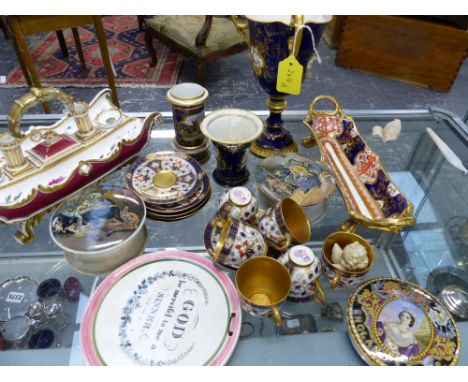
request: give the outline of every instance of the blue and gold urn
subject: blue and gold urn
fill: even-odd
[[[242,21],[234,15],[232,19],[238,30],[248,42],[251,50],[250,54],[254,72],[262,88],[270,97],[267,103],[270,114],[267,120],[263,133],[251,146],[252,153],[261,157],[265,157],[290,152],[297,152],[297,147],[290,133],[285,129],[281,114],[287,108],[286,93],[278,92],[277,88],[278,64],[292,54],[304,68],[302,81],[310,70],[314,53],[314,46],[317,46],[327,23],[331,20],[331,16],[284,16],[245,16],[247,21]],[[296,30],[297,34],[295,44],[294,41]]]

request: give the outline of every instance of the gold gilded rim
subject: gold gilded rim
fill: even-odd
[[[224,223],[224,225],[223,229],[220,234],[218,241],[213,252],[213,261],[217,262],[218,261],[221,254],[221,252],[224,247],[230,227],[232,223],[232,218],[233,217],[229,216],[228,217]]]
[[[294,141],[292,141],[292,144],[282,149],[277,150],[265,148],[258,146],[256,142],[254,141],[251,145],[250,149],[252,153],[253,154],[259,157],[264,158],[282,154],[291,153],[295,153],[298,151],[298,147]]]
[[[236,273],[235,280],[236,287],[238,292],[244,300],[248,302],[252,305],[257,307],[262,308],[270,309],[281,304],[288,298],[292,284],[291,277],[289,271],[286,266],[277,260],[271,257],[265,256],[256,256],[249,259],[243,262],[239,267]],[[242,267],[245,267],[248,263],[254,261],[267,261],[276,264],[285,271],[288,276],[290,281],[290,285],[288,290],[285,295],[279,300],[269,305],[259,305],[254,303],[242,293],[238,286],[238,278],[242,271]]]
[[[359,275],[363,274],[367,272],[371,269],[374,264],[375,260],[375,254],[374,247],[365,239],[361,236],[354,233],[340,231],[331,234],[323,240],[322,251],[323,257],[325,261],[334,271],[343,275],[349,274],[352,275]],[[333,264],[329,258],[330,255],[325,253],[325,244],[329,242],[336,243],[333,239],[341,236],[347,236],[352,238],[362,244],[362,242],[365,243],[365,247],[369,248],[368,254],[369,264],[365,269],[357,271],[342,271],[336,268]],[[354,241],[350,241],[351,244]]]
[[[305,213],[301,206],[293,199],[288,197],[289,198],[284,198],[281,202],[280,207],[280,211],[282,220],[288,231],[294,239],[295,241],[300,243],[302,244],[307,242],[310,241],[312,235],[312,231],[311,226],[306,214]],[[283,211],[284,203],[290,203],[292,202],[295,207],[296,208],[298,213],[301,214],[302,219],[304,220],[307,226],[308,230],[308,238],[304,241],[302,241],[298,240],[296,236],[291,229],[286,220]],[[296,220],[297,218],[293,219]]]

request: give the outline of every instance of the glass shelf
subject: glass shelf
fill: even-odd
[[[468,166],[468,128],[459,118],[444,110],[432,109],[428,110],[411,110],[344,111],[355,118],[358,129],[375,152],[399,188],[414,204],[417,224],[398,234],[389,234],[358,227],[358,233],[376,245],[376,263],[367,277],[392,276],[414,282],[438,294],[443,286],[450,284],[468,285],[468,177],[448,163],[426,131],[426,127],[432,128]],[[12,350],[0,351],[0,365],[82,365],[79,344],[79,331],[81,316],[91,293],[102,279],[77,273],[68,264],[49,236],[49,214],[35,229],[36,239],[27,246],[18,244],[13,238],[16,226],[0,225],[0,282],[11,277],[27,275],[39,282],[52,277],[62,281],[71,276],[78,277],[83,287],[79,302],[67,304],[65,308],[70,321],[66,329],[57,332],[59,338],[49,350]],[[255,318],[244,312],[241,338],[229,364],[237,365],[338,365],[363,364],[347,337],[346,321],[333,321],[322,315],[321,307],[314,302],[298,304],[287,302],[282,311],[292,314],[311,314],[315,320],[317,333],[277,336],[272,321]],[[204,228],[215,213],[218,197],[224,189],[211,180],[212,195],[208,203],[194,215],[181,221],[166,223],[146,219],[149,239],[145,252],[176,248],[206,255],[203,245]],[[308,244],[320,257],[322,241],[329,235],[338,230],[339,223],[348,217],[340,192],[336,189],[328,200],[326,215],[312,227],[312,241]],[[151,142],[142,153],[171,149],[170,142],[174,135],[171,113],[165,113],[165,123],[153,129]],[[381,139],[371,134],[373,125],[382,126],[396,118],[402,121],[402,132],[397,140],[383,143]],[[284,114],[285,124],[298,142],[309,134],[302,122],[306,111],[289,111]],[[330,290],[327,280],[322,277],[321,282],[330,302],[337,302],[344,308],[350,293],[348,289]],[[60,115],[24,116],[24,125],[51,125]],[[123,185],[127,164],[100,181],[110,184]],[[318,148],[306,149],[300,146],[299,153],[319,160]],[[260,160],[249,153],[248,167],[252,175]],[[211,159],[204,166],[210,176],[215,167],[215,154],[213,149]],[[468,323],[458,322],[462,338],[468,338]],[[468,353],[463,349],[459,364],[468,365]],[[0,116],[0,132],[8,127],[5,116]],[[254,178],[245,185],[252,191],[257,191]],[[144,117],[147,113],[131,113],[132,116]],[[261,117],[266,118],[267,111],[257,111]]]

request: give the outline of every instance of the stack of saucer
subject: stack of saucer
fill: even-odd
[[[147,154],[145,158],[140,158],[131,166],[126,175],[126,183],[128,187],[138,193],[144,201],[147,209],[147,217],[161,221],[173,221],[183,219],[190,216],[200,209],[209,199],[211,193],[209,177],[197,161],[185,154],[171,151],[164,151]]]

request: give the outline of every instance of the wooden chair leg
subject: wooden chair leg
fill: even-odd
[[[142,15],[138,15],[137,18],[138,20],[138,24],[139,30],[144,30],[144,16]]]
[[[68,49],[65,40],[64,35],[62,30],[58,30],[57,29],[56,34],[62,53],[63,57],[68,57],[69,55]]]
[[[99,16],[94,16],[96,32],[98,39],[104,66],[108,80],[109,86],[112,92],[112,99],[114,104],[118,107],[120,107],[115,81],[113,73],[111,60],[108,49],[101,17]]]
[[[88,71],[84,56],[80,39],[78,29],[76,28],[72,28],[72,31],[74,40],[78,54],[81,66],[83,70],[83,77],[87,79]]]
[[[1,28],[5,38],[7,41],[9,38],[9,37],[5,20],[4,21],[4,16],[0,16],[0,28]]]
[[[196,65],[197,65],[197,81],[200,85],[204,86],[205,84],[205,62],[203,61],[198,61]]]
[[[146,29],[145,36],[145,43],[151,59],[150,66],[153,67],[157,64],[157,59],[156,52],[153,45],[153,37],[151,33],[147,30]]]
[[[35,69],[34,64],[26,43],[24,34],[21,29],[19,22],[14,16],[9,16],[9,24],[11,28],[12,35],[12,39],[14,39],[17,47],[17,52],[19,61],[23,63],[22,67],[24,67],[25,73],[28,72],[33,87],[41,88],[41,84],[37,73]],[[51,113],[51,110],[47,102],[42,103],[43,108],[46,113]]]

